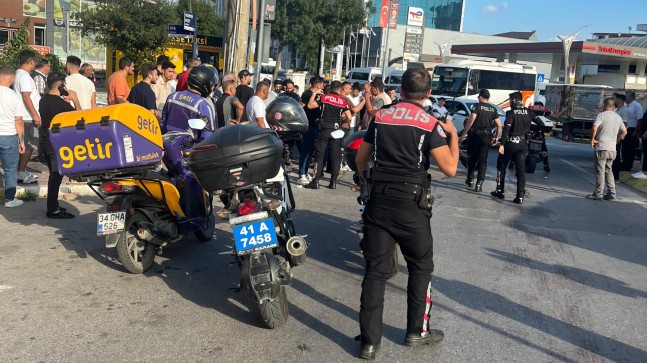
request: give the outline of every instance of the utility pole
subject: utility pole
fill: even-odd
[[[261,81],[261,65],[264,55],[263,56],[264,44],[264,31],[265,23],[266,1],[264,0],[260,0],[260,12],[259,16],[260,18],[258,36],[256,56],[255,78],[257,83]]]
[[[248,58],[247,47],[249,30],[250,0],[236,0],[236,14],[237,20],[234,24],[234,28],[235,36],[230,37],[230,41],[234,44],[231,46],[233,55],[231,61],[231,66],[230,71],[236,73],[246,68]]]

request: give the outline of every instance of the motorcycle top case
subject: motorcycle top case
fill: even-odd
[[[282,153],[283,149],[283,143],[274,131],[253,126],[243,125],[234,125],[221,128],[193,148],[189,157],[187,164],[202,187],[208,191],[227,190],[262,182],[277,175],[283,163]]]
[[[161,130],[156,117],[149,111],[138,105],[128,103],[89,110],[67,112],[57,115],[51,122],[49,133],[51,145],[57,154],[58,170],[61,175],[88,176],[101,174],[106,171],[122,170],[126,168],[134,168],[157,164],[161,160],[163,148]]]

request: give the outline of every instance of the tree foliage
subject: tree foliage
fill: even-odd
[[[277,0],[276,19],[272,26],[272,38],[280,42],[279,54],[284,46],[297,45],[300,53],[306,59],[311,70],[316,67],[321,39],[329,48],[341,44],[344,33],[349,34],[352,28],[365,25],[367,16],[375,11],[370,1],[365,7],[364,0],[322,0],[318,1],[306,0]]]
[[[27,17],[16,32],[14,36],[8,42],[5,46],[5,50],[0,59],[0,66],[9,66],[15,69],[19,67],[20,63],[19,58],[19,54],[24,50],[30,50],[34,51],[34,49],[29,46],[29,34],[28,29],[31,19]],[[47,59],[50,63],[52,72],[60,72],[64,71],[64,66],[56,55],[50,54],[43,56],[37,55],[41,58]]]
[[[192,12],[197,16],[198,24],[198,35],[221,37],[223,36],[223,32],[224,22],[223,18],[217,15],[209,3],[205,0],[191,0],[192,4]],[[178,20],[177,24],[181,24],[183,17],[183,13],[190,10],[188,4],[190,0],[178,0],[175,9],[176,15]]]
[[[92,33],[96,35],[96,41],[109,48],[123,52],[131,58],[138,65],[148,62],[154,62],[157,56],[162,53],[168,41],[168,19],[174,19],[176,14],[173,6],[163,1],[131,0],[112,0],[103,2],[98,2],[98,6],[78,14],[81,25],[81,31],[84,35]]]

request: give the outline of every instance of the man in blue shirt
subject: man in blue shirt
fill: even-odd
[[[204,120],[207,124],[201,135],[205,138],[212,134],[217,128],[215,111],[209,101],[203,98],[210,95],[215,85],[214,80],[214,74],[212,70],[204,66],[198,66],[191,69],[187,80],[188,90],[176,92],[169,96],[163,109],[161,123],[162,133],[166,133],[172,131],[186,131],[190,130],[188,123],[189,119],[199,118]]]

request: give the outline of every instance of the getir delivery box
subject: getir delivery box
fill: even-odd
[[[57,155],[58,167],[60,175],[83,176],[99,175],[106,171],[127,171],[127,168],[136,168],[156,164],[161,160],[163,148],[161,130],[157,119],[151,112],[140,106],[133,104],[121,104],[96,109],[68,112],[57,115],[51,122],[49,133],[52,146]]]

